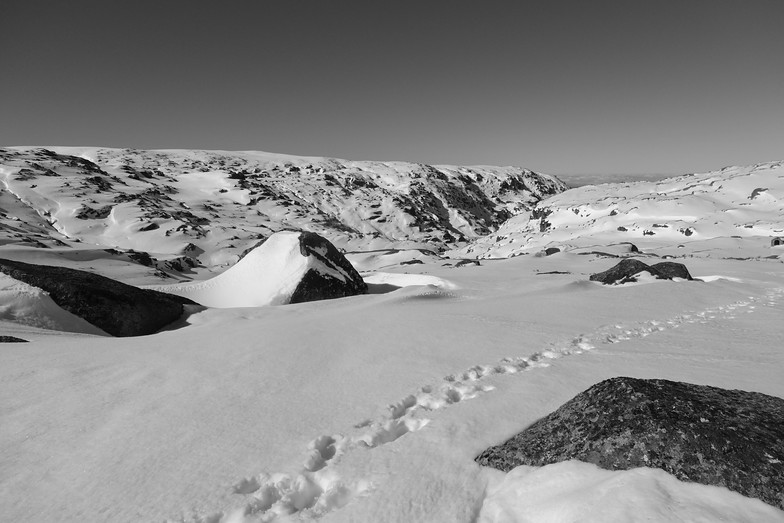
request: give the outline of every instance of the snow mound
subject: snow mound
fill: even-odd
[[[313,279],[307,275],[315,273],[320,277],[350,285],[354,277],[359,278],[358,274],[352,274],[346,268],[331,262],[327,256],[326,247],[304,252],[301,237],[305,234],[297,231],[283,231],[272,235],[261,245],[252,250],[236,264],[218,276],[205,281],[146,287],[188,298],[204,306],[219,308],[252,307],[287,304],[295,301],[294,296],[306,278]]]
[[[27,284],[0,272],[0,320],[18,323],[44,329],[107,336],[107,333],[83,319],[59,307],[46,292],[39,288]]]
[[[720,487],[683,482],[659,469],[640,468],[623,471],[608,471],[591,464],[575,461],[568,461],[542,467],[520,466],[505,474],[493,474],[478,520],[479,523],[501,523],[525,521],[550,522],[605,522],[609,521],[640,522],[690,521],[695,522],[732,521],[737,522],[784,521],[782,512],[758,500],[749,498]]]

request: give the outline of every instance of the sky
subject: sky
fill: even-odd
[[[0,37],[0,144],[249,150],[364,160],[401,160],[435,164],[517,165],[552,174],[677,174],[708,171],[726,166],[784,159],[784,0],[576,1],[299,1],[136,1],[132,2],[8,0],[3,2]]]

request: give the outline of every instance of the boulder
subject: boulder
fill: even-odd
[[[631,258],[625,258],[611,268],[601,273],[592,274],[589,279],[592,281],[598,281],[605,284],[625,283],[631,281],[636,281],[633,277],[642,272],[646,271],[657,277],[662,277],[658,271],[653,270],[645,263],[639,260]]]
[[[680,278],[688,280],[693,280],[693,279],[685,265],[675,262],[662,262],[651,265],[650,268],[655,270],[660,274],[664,276],[668,279],[676,278]]]
[[[296,303],[344,297],[368,293],[368,288],[361,276],[346,258],[333,244],[323,237],[313,232],[299,232],[299,239],[300,254],[305,257],[312,257],[328,270],[320,270],[315,267],[310,268],[301,278],[290,298],[289,303]]]
[[[503,444],[487,449],[475,459],[479,464],[507,471],[521,465],[541,466],[573,459],[591,463],[610,470],[624,470],[639,467],[659,468],[682,480],[723,487],[784,509],[784,399],[764,394],[663,380],[648,380],[620,377],[602,381],[576,396],[553,413],[541,419]]]
[[[196,304],[190,300],[156,291],[137,288],[106,277],[84,271],[62,267],[31,264],[0,258],[0,271],[14,279],[45,291],[59,307],[83,319],[111,335],[120,337],[152,334],[181,317],[184,311],[184,304]]]
[[[297,303],[343,297],[367,293],[367,286],[361,276],[346,258],[329,241],[315,233],[298,231],[281,231],[274,234],[253,248],[233,266],[209,280],[150,287],[169,293],[187,297],[205,306],[218,308],[251,307]]]
[[[647,272],[658,279],[667,279],[671,280],[675,277],[682,278],[689,280],[693,279],[689,273],[688,269],[682,264],[673,262],[662,262],[650,266],[639,260],[631,258],[625,258],[611,268],[601,273],[592,274],[589,279],[592,281],[596,281],[606,284],[620,284],[637,281],[636,276],[643,272]]]
[[[548,256],[561,252],[561,249],[556,247],[549,247],[544,250],[545,255]]]
[[[29,340],[22,339],[14,336],[6,335],[0,335],[0,343],[18,343],[29,342]]]

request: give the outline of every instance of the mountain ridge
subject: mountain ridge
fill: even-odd
[[[23,219],[9,211],[0,216],[7,242],[17,238],[37,246],[87,243],[122,251],[161,254],[165,258],[179,257],[179,266],[191,260],[212,268],[234,262],[243,250],[280,229],[305,229],[328,235],[334,243],[345,250],[399,247],[444,250],[486,235],[510,217],[533,207],[539,200],[567,189],[558,178],[517,167],[465,166],[437,166],[404,162],[357,161],[256,152],[234,152],[186,150],[138,150],[78,147],[20,147],[0,149],[0,179],[6,190],[4,208],[22,205]]]

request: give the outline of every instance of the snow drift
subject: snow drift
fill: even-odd
[[[367,286],[359,274],[335,247],[322,237],[314,233],[291,231],[283,231],[272,235],[262,244],[251,251],[235,265],[220,275],[205,281],[153,287],[158,290],[191,299],[205,306],[218,308],[255,307],[312,301],[367,293]]]

